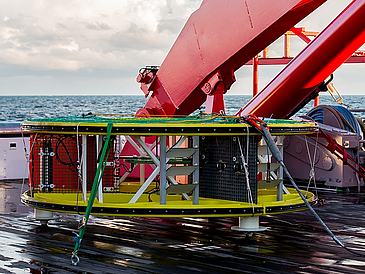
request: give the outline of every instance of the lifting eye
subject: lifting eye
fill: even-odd
[[[221,172],[227,167],[226,162],[224,162],[220,160],[217,164],[217,169],[220,173]]]
[[[238,163],[234,163],[233,167],[233,171],[237,173],[244,173],[242,164]]]
[[[201,151],[200,158],[200,165],[198,166],[202,167],[209,163],[209,152],[207,148],[203,148]]]

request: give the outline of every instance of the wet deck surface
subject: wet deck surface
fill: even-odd
[[[55,220],[50,221],[48,227],[42,227],[40,223],[28,217],[33,211],[20,203],[21,182],[0,182],[0,248],[0,273],[163,273],[352,273],[365,273],[365,258],[359,257],[348,252],[335,243],[308,211],[261,218],[260,225],[268,227],[267,231],[254,234],[252,238],[246,238],[244,234],[230,230],[231,226],[238,225],[238,218],[191,218],[177,219],[143,218],[114,218],[91,217],[86,232],[79,254],[81,260],[78,266],[72,266],[70,259],[74,245],[72,232],[77,230],[77,226],[80,216],[65,214],[57,214]],[[320,197],[325,199],[325,205],[314,208],[330,228],[334,231],[336,236],[349,247],[359,252],[365,253],[365,193],[337,193],[321,192]]]

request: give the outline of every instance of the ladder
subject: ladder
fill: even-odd
[[[286,188],[283,183],[283,170],[280,164],[276,162],[272,162],[273,156],[264,139],[259,142],[258,149],[258,163],[257,172],[262,174],[261,178],[258,181],[258,189],[272,188],[277,187],[277,201],[283,201],[283,193],[289,194],[289,192]],[[281,155],[283,155],[283,140],[284,136],[276,136],[276,144],[280,151]]]

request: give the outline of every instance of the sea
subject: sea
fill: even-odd
[[[92,96],[88,95],[84,96],[80,95],[74,96],[0,96],[0,104],[1,108],[0,115],[0,122],[22,122],[27,119],[50,118],[74,115],[86,114],[90,112],[95,113],[120,114],[134,114],[139,109],[143,107],[148,100],[142,95],[115,95],[111,96],[107,95],[103,96],[98,95]],[[225,99],[226,115],[233,115],[253,97],[249,95],[226,95]],[[364,108],[365,100],[365,95],[343,95],[343,102],[351,108],[356,109]],[[331,105],[338,105],[330,95],[321,95],[320,100],[320,104]],[[311,101],[295,115],[305,115],[313,106],[313,101]],[[205,107],[204,104],[192,114],[196,114],[200,111],[204,111]],[[365,113],[360,112],[356,115],[365,120]]]

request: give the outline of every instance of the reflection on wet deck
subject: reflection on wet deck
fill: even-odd
[[[30,217],[32,210],[20,204],[21,181],[0,183],[0,193],[3,198],[0,202],[0,273],[171,273],[185,273],[190,272],[209,273],[364,273],[365,259],[349,253],[336,244],[319,225],[309,211],[272,216],[261,217],[261,225],[268,227],[268,231],[254,234],[252,238],[246,238],[244,234],[231,230],[230,227],[238,224],[238,218],[185,218],[181,219],[139,218],[114,218],[91,217],[86,232],[79,254],[81,260],[78,266],[72,266],[70,259],[74,244],[73,239],[80,216],[65,214],[55,214],[57,218],[49,222],[49,227],[43,227]],[[319,195],[326,200],[324,206],[315,206],[316,210],[326,223],[345,244],[357,251],[365,253],[365,194],[349,193],[323,193]]]

